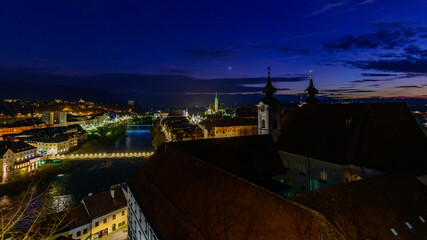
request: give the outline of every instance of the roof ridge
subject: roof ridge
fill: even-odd
[[[339,234],[341,238],[321,238],[327,240],[334,239],[345,239],[342,234],[335,225],[328,220],[321,213],[299,203],[293,201],[283,196],[270,191],[270,190],[261,187],[247,180],[236,175],[221,168],[204,161],[179,149],[173,148],[177,150],[186,155],[197,160],[198,161],[211,167],[219,170],[227,174],[231,175],[244,182],[247,183],[252,186],[273,196],[278,199],[296,206],[309,212],[318,218],[318,219],[320,223],[320,219],[325,219],[323,220],[327,222],[334,228],[335,232]],[[319,224],[319,228],[323,229],[328,226],[326,226]]]

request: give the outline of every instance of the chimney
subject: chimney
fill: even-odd
[[[88,196],[92,196],[92,193],[88,193]]]
[[[111,191],[110,189],[112,199],[114,199],[114,189],[112,189]]]

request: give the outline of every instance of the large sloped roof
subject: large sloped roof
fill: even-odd
[[[344,239],[334,226],[318,213],[259,187],[211,164],[170,145],[169,147],[159,150],[142,168],[129,182],[129,186],[139,205],[154,226],[156,232],[160,234],[163,239],[213,239],[217,240],[226,239],[286,239],[290,240],[297,239]]]
[[[345,184],[341,184],[289,197],[292,200],[319,212],[323,215],[339,229],[347,239],[395,239],[391,229],[393,227],[398,234],[397,239],[427,239],[427,223],[423,223],[419,217],[427,218],[427,187],[409,174],[408,173],[398,172],[365,179]],[[413,229],[409,229],[405,222],[409,222]]]
[[[375,103],[371,104],[327,104],[305,105],[299,110],[287,112],[282,119],[283,132],[275,145],[281,150],[314,158],[339,164],[354,164],[385,171],[404,169],[414,174],[422,174],[427,172],[427,140],[405,103]]]
[[[115,188],[114,190],[110,190],[95,194],[84,198],[83,201],[89,213],[89,216],[93,219],[100,216],[122,208],[128,206],[122,189],[120,188]],[[114,191],[114,198],[113,198],[110,191]]]
[[[226,138],[208,139],[191,141],[168,143],[165,147],[173,147],[181,150],[191,155],[238,176],[247,179],[252,179],[264,177],[268,177],[281,174],[285,174],[285,169],[278,153],[274,145],[273,138],[269,135],[257,135],[253,136],[249,136]]]

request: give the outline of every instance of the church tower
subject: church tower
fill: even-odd
[[[215,110],[215,114],[218,114],[219,107],[218,98],[217,92],[216,91],[215,101],[215,105],[214,106]]]
[[[263,92],[266,96],[257,104],[258,112],[258,134],[271,134],[275,142],[277,140],[281,132],[281,104],[277,99],[272,96],[276,92],[276,88],[272,86],[270,74],[270,67],[268,67],[268,72],[267,85],[263,88]]]
[[[318,91],[314,86],[312,76],[312,70],[309,71],[310,75],[309,86],[305,91],[305,92],[308,96],[303,102],[302,104],[313,104],[320,103],[322,102],[315,97],[315,96],[318,92]]]

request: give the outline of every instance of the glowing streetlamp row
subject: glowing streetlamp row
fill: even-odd
[[[52,157],[65,158],[82,158],[80,157],[86,158],[103,157],[101,158],[108,157],[123,157],[142,156],[150,156],[154,153],[152,152],[136,152],[132,153],[106,153],[82,154],[61,155],[55,155]]]

